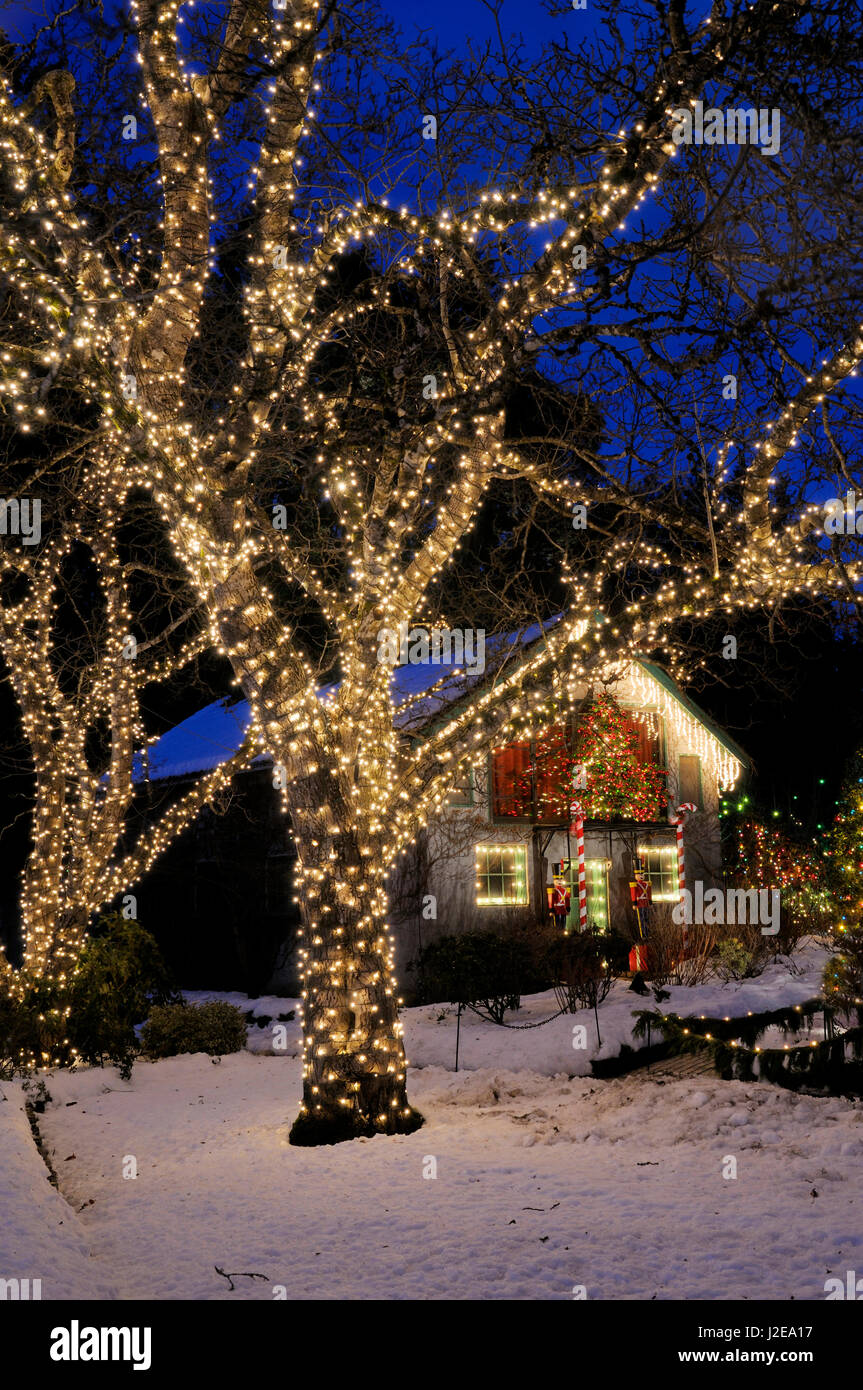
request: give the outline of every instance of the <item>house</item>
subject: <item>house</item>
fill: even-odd
[[[547,916],[547,890],[557,867],[573,890],[567,928],[578,926],[577,858],[567,799],[549,796],[535,739],[491,750],[452,792],[446,809],[428,826],[391,876],[391,909],[399,984],[411,991],[410,961],[435,937],[449,932],[535,923]],[[637,750],[637,763],[661,769],[662,795],[636,819],[587,819],[584,826],[588,917],[601,930],[612,928],[634,938],[636,923],[629,889],[636,873],[650,883],[653,903],[676,902],[679,893],[676,833],[668,813],[685,801],[699,808],[686,820],[684,844],[687,881],[717,887],[722,881],[719,805],[721,790],[734,787],[749,764],[745,753],[697,707],[661,667],[641,658],[614,669],[613,700]],[[281,929],[288,953],[298,920],[288,887],[294,852],[268,757],[259,757],[233,780],[239,807],[254,799],[267,837],[252,850],[253,872],[243,871],[236,854],[223,856],[224,885],[220,887],[217,856],[211,852],[206,878],[208,909],[214,919],[236,910],[229,905],[241,874],[243,917],[256,925],[278,905],[270,932]],[[149,784],[172,783],[224,762],[239,747],[250,720],[246,701],[220,700],[199,712],[157,741],[137,775]],[[397,666],[392,680],[397,723],[406,738],[420,739],[464,692],[464,681],[442,682],[441,664]],[[141,886],[141,900],[146,903],[151,878],[168,875],[171,864],[191,855],[184,878],[198,881],[206,842],[200,820]],[[579,714],[560,725],[561,746],[574,747]],[[294,973],[289,962],[267,985],[286,987]],[[540,633],[536,628],[518,640],[525,650]],[[574,708],[589,693],[586,688],[574,690]],[[209,836],[224,839],[226,832],[211,824]]]
[[[567,930],[579,926],[577,854],[568,805],[578,792],[550,797],[536,740],[525,740],[492,750],[482,765],[454,789],[447,811],[429,827],[412,860],[397,874],[391,896],[396,925],[398,977],[401,984],[407,962],[435,937],[448,932],[530,924],[548,917],[548,891],[555,872],[561,872],[571,892]],[[644,659],[618,669],[612,694],[636,746],[638,763],[661,768],[664,795],[639,819],[584,819],[584,845],[588,919],[600,930],[614,929],[635,940],[636,920],[630,888],[636,876],[649,881],[653,904],[679,900],[676,827],[669,818],[680,804],[689,803],[699,808],[683,822],[686,882],[720,887],[723,873],[719,813],[721,791],[734,787],[750,764],[746,754],[680,688],[661,667]],[[560,743],[574,745],[577,716],[560,728]],[[412,904],[404,882],[416,884]],[[584,699],[588,690],[575,688],[574,700]]]

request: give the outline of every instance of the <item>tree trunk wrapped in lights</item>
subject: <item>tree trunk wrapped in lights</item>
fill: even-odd
[[[294,1144],[317,1143],[323,1134],[333,1141],[377,1133],[410,1132],[422,1123],[420,1115],[407,1104],[406,1064],[393,977],[393,941],[387,925],[387,899],[379,836],[360,824],[354,832],[334,833],[333,818],[345,824],[355,817],[338,779],[321,770],[296,779],[292,798],[302,849],[297,880],[299,898],[304,907],[300,943],[304,1035],[303,1103],[290,1135]]]
[[[844,222],[851,192],[834,123],[787,89],[788,63],[849,110],[858,91],[859,5],[833,0],[818,14],[831,42],[814,45],[803,6],[780,0],[720,4],[690,33],[677,0],[646,8],[633,52],[543,54],[511,97],[511,54],[488,55],[480,75],[454,67],[435,124],[435,159],[416,154],[431,93],[443,91],[435,62],[400,56],[385,25],[370,26],[361,0],[327,7],[296,0],[284,12],[261,0],[241,0],[183,17],[169,0],[137,0],[133,47],[79,75],[88,109],[111,117],[76,156],[69,81],[45,82],[26,104],[10,87],[0,97],[5,173],[0,263],[11,311],[0,357],[0,401],[23,430],[43,417],[62,433],[71,392],[95,417],[85,472],[106,504],[122,511],[136,487],[147,489],[208,622],[211,646],[226,655],[251,706],[258,743],[282,766],[299,856],[307,1074],[298,1143],[416,1128],[406,1097],[385,900],[385,875],[467,770],[577,700],[577,692],[639,654],[654,653],[683,676],[707,657],[679,631],[796,593],[845,596],[860,574],[848,540],[819,550],[811,498],[834,439],[847,469],[857,425],[836,399],[863,357],[860,294],[795,296],[799,283],[845,281],[851,254],[821,229]],[[380,659],[381,634],[441,621],[453,609],[464,626],[508,634],[557,615],[517,663],[504,643],[493,649],[493,680],[465,681],[460,700],[431,720],[417,697],[417,738],[391,696],[392,659]],[[781,181],[760,149],[744,150],[733,168],[674,141],[674,107],[733,90],[775,90],[781,81],[794,139],[783,149]],[[150,124],[159,162],[158,197],[137,188],[116,151],[122,111]],[[772,246],[777,214],[795,235],[758,285],[744,228]],[[789,470],[780,509],[769,489],[792,448],[808,450],[806,486]],[[398,210],[370,190],[406,185],[405,169],[415,172],[416,193]],[[475,170],[489,167],[489,101],[494,103],[496,186],[477,185]],[[399,113],[380,142],[379,83]],[[546,584],[532,586],[526,558],[542,553]],[[114,225],[112,178],[124,181],[125,212]],[[648,232],[637,214],[648,197],[659,209]],[[58,447],[49,471],[62,479],[68,463]],[[258,153],[236,177],[254,134]],[[810,335],[821,351],[797,360]],[[800,211],[813,198],[821,219]]]

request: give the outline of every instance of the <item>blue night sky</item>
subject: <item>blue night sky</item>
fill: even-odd
[[[383,5],[409,37],[418,29],[430,32],[439,39],[441,47],[459,49],[467,33],[478,41],[495,34],[494,18],[487,6],[479,0],[420,0],[383,0]],[[521,34],[532,48],[538,47],[542,41],[558,36],[566,26],[572,38],[593,28],[590,10],[553,18],[534,0],[504,0],[501,12],[501,29],[506,34]],[[0,26],[13,38],[22,39],[28,37],[45,13],[45,0],[6,0],[0,3]]]

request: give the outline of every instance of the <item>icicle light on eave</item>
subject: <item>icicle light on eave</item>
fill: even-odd
[[[721,790],[731,790],[743,772],[742,763],[689,711],[639,664],[633,663],[626,674],[641,703],[656,708],[674,731],[682,752],[697,754],[701,759],[703,768],[716,780]]]

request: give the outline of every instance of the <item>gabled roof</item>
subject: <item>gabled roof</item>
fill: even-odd
[[[147,756],[137,755],[133,779],[156,781],[215,769],[235,754],[242,745],[252,718],[247,700],[229,696],[212,702],[167,732],[152,745]],[[536,623],[522,633],[490,638],[486,644],[487,666],[485,671],[472,673],[453,663],[419,663],[396,667],[391,678],[396,727],[421,737],[420,727],[436,714],[451,713],[474,687],[494,678],[515,646],[524,650],[533,645],[562,615],[541,626]],[[633,662],[677,703],[684,715],[694,720],[744,769],[752,763],[742,748],[693,702],[661,666],[639,657]],[[318,690],[319,699],[327,702],[339,687],[336,682]],[[268,766],[270,755],[262,754],[250,760],[250,765]]]

